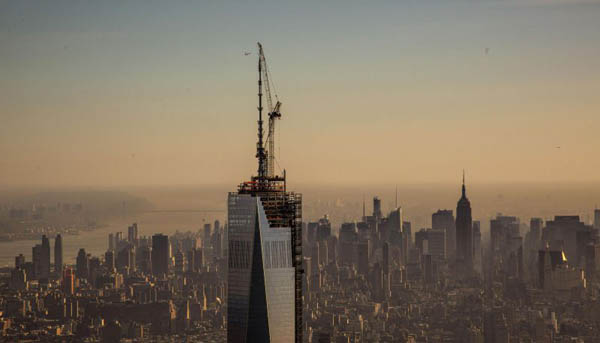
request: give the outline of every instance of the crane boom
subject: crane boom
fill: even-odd
[[[280,108],[282,103],[277,100],[277,95],[275,92],[276,103],[274,107],[273,105],[271,91],[271,83],[269,79],[269,74],[265,57],[262,45],[258,42],[259,54],[259,62],[262,72],[262,76],[264,80],[264,85],[268,111],[269,120],[267,140],[267,167],[266,173],[268,177],[275,177],[275,126],[276,120],[281,118]]]

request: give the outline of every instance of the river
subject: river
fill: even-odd
[[[131,217],[113,219],[108,224],[93,231],[83,231],[78,235],[63,235],[63,257],[66,264],[74,264],[79,249],[83,248],[94,256],[102,256],[108,247],[108,233],[123,232],[123,237],[126,238],[128,226],[135,222],[138,222],[138,236],[150,236],[156,233],[171,235],[178,231],[196,231],[202,228],[205,223],[213,223],[216,218],[223,222],[224,213],[180,212],[150,212],[129,216]],[[26,261],[32,261],[32,247],[42,241],[28,240],[21,241],[0,242],[0,267],[14,266],[15,256],[22,254],[26,257]],[[52,263],[54,263],[54,237],[50,237]]]

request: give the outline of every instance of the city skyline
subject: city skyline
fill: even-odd
[[[28,3],[0,2],[0,57],[2,117],[6,119],[0,127],[0,341],[172,342],[349,343],[375,342],[554,343],[600,342],[600,159],[596,158],[600,123],[600,44],[600,0],[444,0],[365,3],[358,1],[284,3],[268,0],[259,4],[133,1]]]
[[[370,174],[378,173],[378,183],[454,183],[455,175],[445,171],[467,169],[472,183],[553,182],[600,182],[598,160],[591,157],[600,142],[595,130],[599,123],[598,78],[600,47],[595,43],[600,5],[594,1],[520,1],[436,2],[384,3],[377,7],[355,2],[354,6],[320,5],[317,12],[310,5],[265,3],[259,6],[179,3],[172,6],[131,2],[126,4],[90,3],[69,7],[65,1],[31,6],[22,2],[3,2],[0,32],[4,78],[0,83],[2,110],[0,186],[114,186],[230,184],[249,176],[252,133],[246,129],[254,123],[253,96],[246,91],[254,84],[255,41],[263,41],[273,60],[271,69],[283,106],[280,165],[294,171],[293,181],[299,184],[368,184]],[[270,17],[275,21],[263,26],[262,17]],[[286,30],[272,30],[278,24]],[[386,168],[376,168],[385,160]]]

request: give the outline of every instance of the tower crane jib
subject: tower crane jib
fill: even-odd
[[[267,64],[262,45],[258,42],[259,54],[259,62],[261,69],[267,103],[268,114],[269,120],[268,124],[267,147],[267,177],[275,177],[275,126],[276,120],[281,119],[281,111],[280,113],[281,104],[278,100],[276,92],[274,92],[276,102],[274,106],[273,104],[271,92],[272,85],[269,76]]]

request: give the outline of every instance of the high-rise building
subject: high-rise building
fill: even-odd
[[[331,235],[331,223],[330,223],[328,215],[325,215],[323,218],[319,219],[316,234],[316,239],[319,241],[323,241],[328,239]]]
[[[495,219],[491,219],[490,224],[490,238],[491,252],[499,257],[507,248],[512,237],[520,237],[520,221],[518,217],[498,214]]]
[[[89,275],[89,257],[86,253],[85,249],[81,248],[78,253],[78,255],[76,259],[76,276],[80,279],[87,279]]]
[[[100,261],[98,257],[92,257],[88,259],[88,282],[95,287],[96,287],[96,281],[99,275],[100,271]]]
[[[473,221],[473,261],[475,272],[476,270],[480,276],[483,272],[482,265],[482,260],[481,237],[481,228],[480,221]]]
[[[434,230],[432,229],[427,231],[429,254],[435,259],[441,260],[445,259],[446,255],[445,246],[445,231],[441,230]]]
[[[196,254],[198,253],[198,249],[196,248],[191,248],[187,253],[187,271],[190,272],[195,272],[199,269],[196,265]]]
[[[169,240],[168,236],[161,234],[155,234],[152,238],[152,258],[151,256],[152,264],[152,274],[156,276],[168,275],[168,271],[170,256],[170,247]]]
[[[9,288],[13,290],[24,290],[28,288],[27,281],[27,274],[25,270],[20,268],[16,268],[11,270],[11,276],[8,283]]]
[[[490,255],[488,261],[491,263],[490,268],[494,269],[498,268],[504,272],[506,276],[513,277],[520,277],[523,273],[523,257],[523,240],[520,234],[520,219],[514,216],[506,216],[498,214],[496,218],[490,221]]]
[[[115,261],[114,251],[110,250],[108,250],[105,254],[105,267],[109,273],[112,273],[114,270],[116,266]]]
[[[339,233],[339,257],[341,265],[351,265],[356,263],[356,248],[357,238],[356,223],[342,223]]]
[[[62,274],[63,268],[63,255],[62,238],[60,234],[58,234],[55,239],[54,250],[54,267],[55,273],[59,278]]]
[[[422,229],[415,233],[415,241],[416,247],[420,250],[421,254],[433,256],[431,257],[438,261],[444,260],[446,256],[445,245],[446,240],[445,235],[446,231],[438,229]]]
[[[274,187],[260,190],[254,184],[246,183],[241,185],[238,193],[229,193],[228,208],[229,269],[228,298],[228,342],[277,342],[294,341],[294,337],[301,334],[302,327],[295,327],[301,319],[296,312],[297,308],[301,312],[301,273],[296,272],[297,267],[293,250],[299,251],[297,242],[301,242],[300,229],[300,195],[280,190]],[[297,287],[295,274],[299,276]]]
[[[187,262],[188,260],[188,271],[191,272],[196,272],[200,271],[203,267],[203,250],[200,248],[192,248],[188,253]]]
[[[274,153],[273,144],[270,140],[268,153],[263,145],[262,94],[262,83],[264,58],[261,47],[261,58],[259,64],[259,109],[257,154],[258,162],[258,175],[239,185],[238,191],[229,193],[228,200],[228,287],[227,342],[302,342],[302,266],[301,195],[286,190],[286,175],[276,176],[271,159]],[[269,112],[270,120],[278,118],[279,112]],[[269,135],[268,139],[274,139],[274,135]]]
[[[134,244],[132,245],[137,245],[138,233],[138,228],[137,223],[133,223],[132,225],[128,227],[128,239],[129,243]]]
[[[581,221],[579,216],[555,216],[554,220],[550,220],[546,221],[546,226],[542,234],[543,241],[549,243],[551,250],[563,250],[571,265],[578,266],[584,263],[585,251],[585,246],[594,242],[595,230],[590,226]]]
[[[185,262],[185,256],[183,252],[180,251],[182,250],[177,250],[174,257],[175,257],[175,268],[174,268],[176,273],[182,273],[184,272]]]
[[[531,278],[534,274],[537,265],[538,251],[543,248],[542,237],[543,220],[540,218],[531,218],[530,223],[530,230],[526,233],[523,245],[523,258],[524,266],[527,270],[527,275]]]
[[[50,276],[51,264],[51,250],[49,240],[47,236],[43,234],[42,239],[42,273],[43,273],[41,278],[47,278]]]
[[[42,268],[42,258],[43,253],[42,252],[42,248],[41,244],[36,244],[32,249],[32,258],[33,270],[32,279],[39,279],[43,275]]]
[[[391,294],[391,290],[390,267],[390,260],[389,243],[384,241],[382,248],[382,266],[384,287],[384,294],[387,299]]]
[[[471,209],[470,202],[467,197],[464,176],[464,172],[463,174],[462,195],[457,204],[456,217],[456,261],[459,277],[463,277],[471,275],[473,268],[473,246],[472,223]]]
[[[26,261],[25,260],[25,256],[22,254],[20,254],[15,257],[15,268],[18,269],[22,268]]]
[[[381,219],[383,216],[381,208],[381,201],[377,196],[373,198],[373,217],[377,220]]]
[[[543,219],[539,218],[531,218],[530,223],[530,230],[532,237],[532,238],[535,242],[539,242],[541,240],[542,234],[543,223]]]
[[[123,239],[123,235],[122,232],[118,232],[115,234],[114,241],[114,248],[117,249],[119,244]]]
[[[113,233],[110,233],[108,236],[108,249],[112,251],[116,250],[115,249],[115,238]]]
[[[600,229],[600,209],[595,209],[594,212],[594,220],[593,227],[596,229]]]
[[[357,245],[357,268],[358,274],[363,275],[367,275],[369,270],[369,245],[367,241],[360,241]]]
[[[44,234],[42,237],[42,244],[39,244],[33,247],[32,252],[32,257],[34,272],[34,279],[47,279],[50,275],[50,267],[51,263],[50,256],[50,244],[48,239]]]
[[[126,269],[131,270],[132,268],[132,263],[134,263],[136,258],[132,258],[132,252],[134,248],[132,244],[127,244],[126,246],[121,249],[117,252],[115,261],[116,265],[116,268],[119,270]]]
[[[445,232],[446,247],[445,248],[446,256],[451,260],[455,259],[456,245],[456,232],[454,215],[452,210],[439,210],[432,214],[432,230],[441,230]]]
[[[75,278],[73,271],[70,267],[66,267],[68,268],[65,268],[62,274],[62,286],[63,292],[67,295],[73,295],[74,291],[74,276]]]
[[[142,245],[137,251],[136,256],[136,266],[138,269],[146,274],[152,274],[152,260],[151,245]]]

